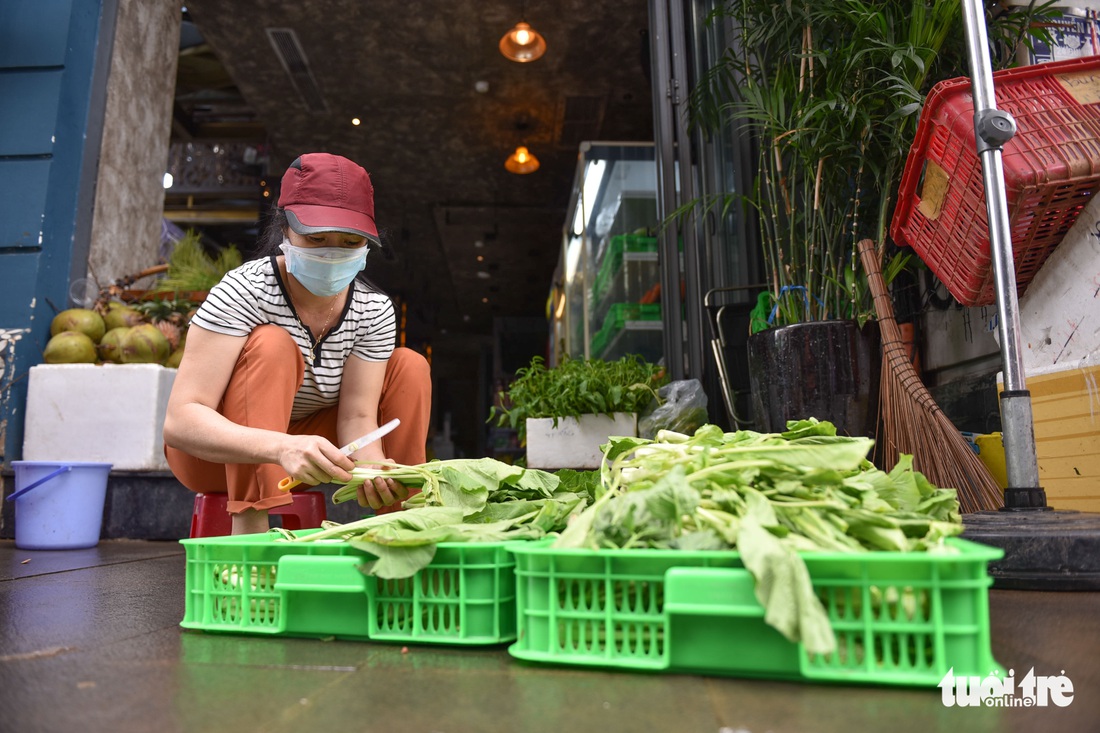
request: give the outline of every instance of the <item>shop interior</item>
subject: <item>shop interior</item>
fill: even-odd
[[[397,3],[311,2],[308,18],[296,7],[269,3],[250,9],[250,21],[243,28],[232,5],[202,0],[187,4],[182,26],[168,170],[175,182],[166,192],[164,217],[179,229],[198,228],[212,246],[251,247],[284,167],[299,153],[326,149],[362,163],[374,180],[378,221],[386,244],[382,259],[370,262],[370,276],[400,304],[404,344],[432,354],[437,400],[435,419],[440,454],[484,454],[489,436],[485,425],[493,389],[537,354],[549,356],[551,342],[546,313],[555,282],[581,144],[590,141],[653,142],[648,10],[644,1],[614,7],[574,2],[543,13],[537,28],[546,40],[547,51],[535,61],[520,63],[504,58],[498,47],[502,33],[523,19],[520,3],[448,3],[420,15]],[[520,145],[536,158],[538,170],[513,174],[504,164]],[[644,226],[656,225],[655,180],[648,185],[653,208]]]

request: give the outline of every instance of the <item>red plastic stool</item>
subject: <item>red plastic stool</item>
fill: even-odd
[[[199,493],[195,497],[190,534],[190,538],[226,536],[231,534],[232,520],[227,511],[227,493],[204,494]],[[291,492],[293,503],[268,509],[270,515],[282,515],[284,529],[293,530],[319,527],[326,518],[326,495],[319,491]]]

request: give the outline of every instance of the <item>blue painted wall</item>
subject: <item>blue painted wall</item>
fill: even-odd
[[[0,461],[6,464],[21,457],[28,370],[40,361],[54,314],[68,306],[69,283],[86,275],[90,227],[114,16],[117,9],[116,0],[3,0],[0,4],[0,339]]]

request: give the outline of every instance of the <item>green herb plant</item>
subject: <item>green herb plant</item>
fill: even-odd
[[[519,369],[507,390],[500,395],[502,407],[493,406],[488,422],[496,421],[498,426],[507,426],[517,430],[521,444],[525,444],[527,418],[555,418],[570,417],[576,418],[586,414],[639,413],[657,397],[657,389],[668,381],[663,368],[636,355],[627,355],[615,361],[564,357],[560,364],[548,369],[542,356],[534,356],[529,366]]]
[[[938,489],[912,468],[911,456],[903,456],[889,474],[877,469],[865,458],[873,442],[870,438],[838,436],[832,424],[811,419],[789,422],[786,433],[768,434],[744,431],[725,433],[715,425],[704,425],[692,435],[663,431],[653,440],[615,436],[604,446],[605,462],[601,472],[601,496],[570,523],[553,545],[562,548],[655,548],[693,550],[739,550],[741,560],[756,580],[755,592],[766,612],[765,620],[791,641],[801,641],[810,653],[832,653],[837,645],[826,613],[814,590],[801,552],[953,551],[943,540],[963,531],[955,489]],[[913,597],[900,600],[903,612],[914,604]]]

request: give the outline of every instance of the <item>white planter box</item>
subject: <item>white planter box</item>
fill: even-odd
[[[29,377],[23,452],[24,461],[79,461],[111,463],[114,470],[169,470],[163,455],[162,430],[168,398],[176,374],[175,370],[154,364],[66,364],[62,365],[38,365],[31,368]]]
[[[558,418],[558,425],[555,429],[553,418],[526,419],[527,466],[531,468],[548,469],[570,468],[575,469],[594,469],[600,467],[602,456],[600,445],[606,443],[609,436],[637,436],[636,415],[632,413],[615,413],[613,419],[605,415],[582,415],[579,419],[571,417]]]

